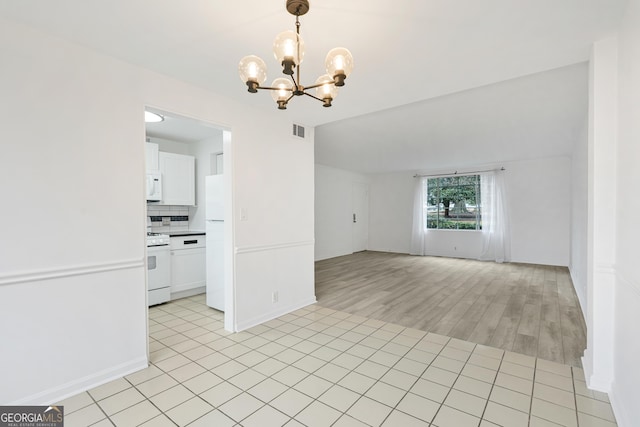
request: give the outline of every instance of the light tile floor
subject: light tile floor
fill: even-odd
[[[606,394],[587,390],[582,369],[337,311],[313,305],[237,334],[224,332],[221,313],[206,307],[203,294],[150,308],[150,367],[64,400],[66,426],[244,426],[249,427],[294,426],[381,426],[486,427],[615,426],[615,419]]]

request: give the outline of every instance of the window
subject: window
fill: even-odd
[[[482,230],[480,206],[480,175],[467,175],[465,176],[458,176],[434,178],[425,180],[426,225],[428,229],[471,230]]]

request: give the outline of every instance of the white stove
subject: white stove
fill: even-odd
[[[147,255],[147,272],[148,306],[159,304],[170,300],[170,282],[171,278],[170,269],[170,236],[164,234],[148,232],[146,237]]]

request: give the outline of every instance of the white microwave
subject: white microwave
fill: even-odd
[[[160,172],[152,171],[154,172],[147,171],[146,178],[146,200],[150,202],[158,202],[162,200],[162,177]]]

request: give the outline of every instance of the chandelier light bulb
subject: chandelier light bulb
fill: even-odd
[[[266,65],[262,59],[254,55],[243,57],[239,64],[239,72],[241,80],[247,85],[249,92],[255,93],[260,85],[263,84],[267,77],[266,72]]]
[[[273,52],[276,59],[283,67],[283,74],[292,75],[295,67],[300,65],[304,58],[304,41],[300,35],[293,31],[289,30],[279,34],[274,41],[273,46]]]
[[[315,83],[317,85],[316,90],[316,97],[323,101],[323,106],[327,107],[331,107],[331,101],[337,97],[338,93],[338,89],[334,83],[334,79],[330,75],[326,74],[317,79]]]
[[[331,50],[327,55],[325,62],[327,73],[332,77],[335,82],[336,86],[344,86],[344,81],[352,72],[354,64],[352,55],[348,49],[339,47]]]
[[[272,82],[271,87],[274,88],[271,92],[272,97],[278,104],[278,109],[286,109],[286,104],[289,99],[292,95],[292,83],[289,79],[285,78],[277,78]]]

